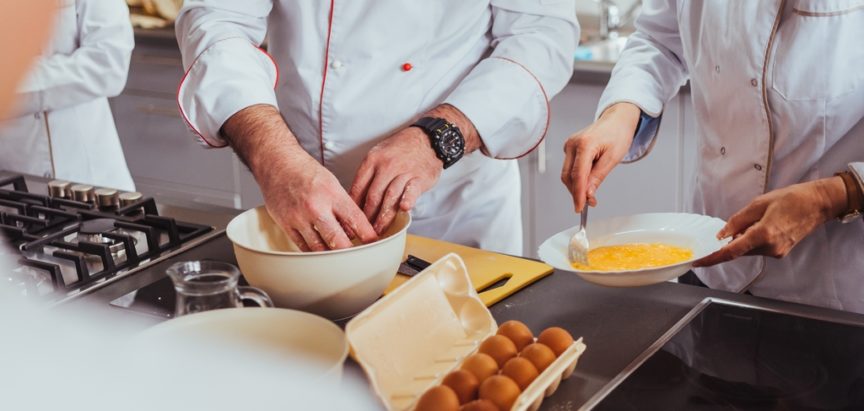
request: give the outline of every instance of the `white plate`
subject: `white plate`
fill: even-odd
[[[307,378],[325,378],[332,381],[340,381],[344,363],[349,351],[348,343],[344,333],[337,325],[321,317],[301,311],[277,308],[226,308],[185,315],[158,324],[142,332],[134,342],[143,356],[155,356],[154,361],[159,361],[158,356],[168,352],[181,356],[191,356],[195,351],[199,357],[192,360],[219,357],[231,357],[232,363],[221,365],[227,368],[244,361],[267,363],[275,367],[282,367],[289,371],[292,367],[307,366],[316,373],[307,374]]]
[[[601,285],[617,287],[628,287],[643,286],[667,281],[682,275],[692,268],[692,262],[721,248],[727,242],[716,239],[716,234],[726,223],[720,219],[702,215],[682,213],[648,213],[588,222],[587,233],[591,248],[632,243],[660,243],[692,249],[693,255],[691,259],[677,264],[651,268],[616,272],[610,271],[583,271],[573,268],[567,257],[567,249],[570,237],[579,227],[573,227],[558,233],[546,240],[539,248],[538,252],[541,259],[559,270],[574,272],[587,281]]]

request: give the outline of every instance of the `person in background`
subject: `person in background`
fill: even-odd
[[[573,54],[579,34],[573,1],[528,1],[514,0],[407,2],[399,0],[353,1],[201,0],[186,2],[175,26],[187,72],[177,93],[181,112],[200,139],[211,147],[231,146],[252,172],[262,190],[268,212],[301,249],[317,251],[349,247],[353,236],[365,242],[374,241],[390,224],[397,212],[412,210],[412,233],[482,248],[517,254],[522,252],[519,169],[514,159],[530,152],[545,135],[549,117],[548,99],[564,87],[572,74]],[[268,54],[259,49],[266,36]]]
[[[864,84],[864,50],[859,43],[864,36],[864,7],[862,2],[784,1],[779,0],[754,2],[645,0],[640,18],[600,100],[597,121],[568,139],[562,180],[572,194],[576,211],[597,203],[595,192],[607,174],[621,161],[635,161],[650,151],[663,107],[689,79],[697,126],[699,160],[691,211],[729,219],[717,237],[733,239],[726,246],[696,264],[713,267],[696,270],[699,279],[710,287],[844,310],[864,312],[864,228],[860,216],[864,203]]]
[[[126,4],[121,0],[65,0],[59,2],[52,41],[46,46],[22,84],[18,86],[15,106],[10,113],[0,119],[0,169],[132,191],[134,187],[119,140],[107,98],[118,95],[124,89],[134,42]]]

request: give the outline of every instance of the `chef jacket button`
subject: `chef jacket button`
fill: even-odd
[[[331,150],[335,148],[335,144],[331,141],[326,141],[324,144],[324,148]]]
[[[721,147],[720,151],[721,155],[725,155],[726,154],[726,150],[725,146],[723,147]]]
[[[38,113],[38,112],[34,114],[34,118],[39,119],[41,117],[41,113]]]
[[[407,72],[413,69],[413,65],[409,62],[405,62],[401,67],[402,71]]]
[[[750,83],[753,87],[757,87],[758,85],[758,80],[756,78],[752,78],[750,81]]]
[[[331,62],[330,66],[335,70],[339,70],[344,67],[343,63],[342,62],[338,60],[335,60]]]
[[[754,164],[754,168],[759,171],[761,171],[763,167],[759,164]]]
[[[50,178],[52,177],[52,173],[49,171],[47,171],[43,173],[43,177],[46,178]]]
[[[715,65],[715,70],[718,74],[720,71],[720,67],[719,65]]]

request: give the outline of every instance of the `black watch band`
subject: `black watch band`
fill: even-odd
[[[416,121],[413,125],[423,130],[430,140],[431,145],[437,156],[443,163],[443,168],[446,169],[456,163],[463,156],[465,143],[461,132],[457,126],[441,118],[425,117]]]

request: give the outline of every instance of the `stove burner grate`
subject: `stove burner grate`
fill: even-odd
[[[147,197],[115,209],[98,209],[93,204],[28,192],[23,175],[0,179],[0,230],[24,255],[20,265],[27,268],[27,275],[21,275],[13,281],[23,280],[19,277],[38,277],[39,288],[31,284],[22,286],[28,294],[44,294],[45,282],[50,283],[57,298],[79,291],[154,259],[167,252],[178,249],[184,244],[212,230],[211,226],[180,222],[168,217],[159,216],[155,200]]]

